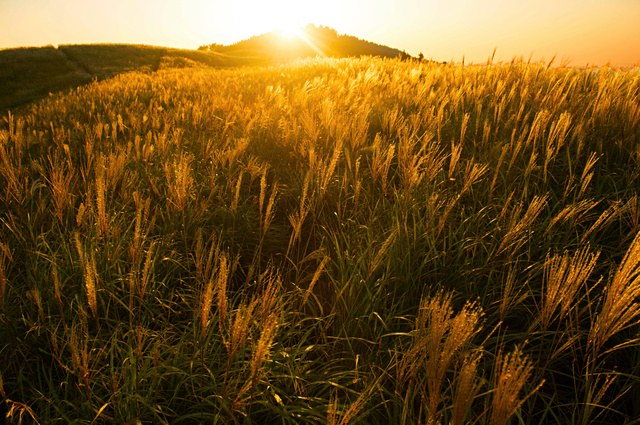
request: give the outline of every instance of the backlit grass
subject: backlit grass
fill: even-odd
[[[0,132],[0,390],[14,422],[65,423],[445,423],[634,423],[639,416],[640,214],[640,72],[597,69],[582,71],[515,62],[496,66],[465,66],[364,58],[344,60],[317,59],[264,68],[160,70],[153,74],[127,73],[33,105],[19,115],[5,115]]]

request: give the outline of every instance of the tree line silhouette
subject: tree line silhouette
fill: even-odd
[[[275,31],[259,35],[228,45],[214,43],[200,46],[197,50],[213,51],[221,53],[235,53],[245,51],[254,51],[263,52],[275,57],[307,57],[311,56],[346,57],[372,56],[389,57],[400,57],[404,59],[412,59],[410,55],[403,51],[348,35],[340,35],[335,29],[320,25],[309,24],[301,30],[299,37],[285,37],[279,31]]]

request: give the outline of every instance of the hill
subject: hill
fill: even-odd
[[[41,97],[45,97],[48,93],[62,90],[81,85],[91,81],[93,77],[67,58],[63,51],[52,46],[38,48],[24,48],[5,50],[0,51],[0,110],[26,103]]]
[[[221,53],[143,45],[107,44],[82,44],[72,45],[21,48],[0,50],[0,111],[20,106],[32,101],[45,97],[49,94],[77,87],[93,80],[103,80],[124,72],[134,71],[151,72],[167,68],[202,67],[231,67],[264,63],[263,59],[249,55],[228,55]]]
[[[288,59],[296,57],[313,57],[317,56],[332,57],[354,57],[367,56],[411,58],[406,52],[393,48],[357,38],[349,35],[339,35],[335,29],[328,27],[309,24],[294,36],[287,36],[279,31],[275,31],[252,37],[230,45],[213,44],[200,46],[198,50],[213,51],[229,54],[249,51],[256,52],[276,60],[281,59]]]
[[[334,57],[350,57],[367,56],[412,58],[403,51],[346,35],[339,35],[335,29],[310,24],[295,37],[285,37],[279,31],[255,36],[228,46],[215,44],[199,46],[198,50],[179,49],[156,46],[128,44],[86,44],[20,48],[0,50],[0,111],[18,107],[53,93],[74,88],[95,80],[102,80],[129,71],[155,72],[160,69],[192,67],[233,67],[247,65],[261,65],[299,57],[319,56]]]

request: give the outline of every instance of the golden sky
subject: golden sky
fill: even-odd
[[[569,58],[571,66],[602,65],[608,62],[617,66],[640,64],[640,0],[357,0],[325,0],[319,1],[289,0],[46,0],[0,0],[0,48],[98,42],[147,44],[187,48],[213,43],[229,44],[251,36],[290,26],[302,26],[308,23],[333,27],[341,34],[348,34],[403,50],[413,55],[422,52],[426,58],[450,61],[485,62],[496,47],[496,60],[508,61],[515,57],[549,61],[555,54],[557,63]]]

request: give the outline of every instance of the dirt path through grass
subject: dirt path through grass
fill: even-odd
[[[89,78],[93,78],[94,76],[90,70],[83,64],[75,60],[63,49],[56,47],[57,51],[61,52],[65,57],[71,66],[76,68],[85,75]]]

